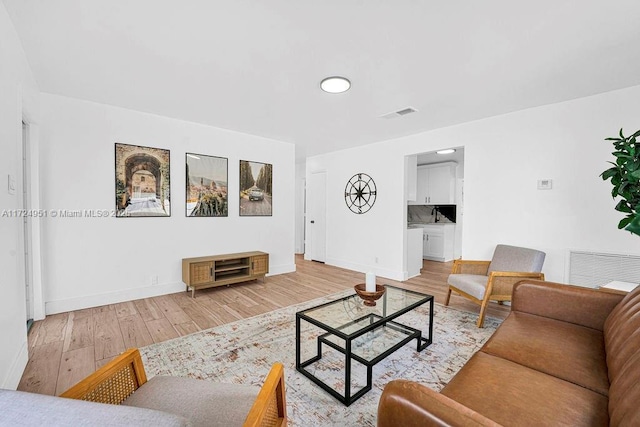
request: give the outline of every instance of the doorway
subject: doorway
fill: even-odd
[[[326,172],[319,172],[317,173],[312,173],[309,178],[307,196],[307,231],[308,240],[305,246],[305,254],[309,253],[305,258],[325,263],[326,259]]]
[[[408,155],[405,163],[406,191],[407,196],[406,219],[406,227],[411,228],[423,228],[423,258],[438,261],[444,261],[460,258],[462,251],[462,233],[464,214],[464,200],[463,196],[465,152],[464,147],[448,147],[437,151],[425,152]],[[412,260],[416,257],[408,253],[407,257]]]

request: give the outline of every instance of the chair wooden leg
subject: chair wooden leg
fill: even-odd
[[[449,287],[445,298],[444,305],[447,306],[449,305],[451,293],[452,291],[450,287]]]
[[[478,320],[477,322],[477,326],[478,328],[482,328],[484,324],[485,314],[486,316],[486,310],[488,305],[488,301],[483,301],[481,305],[481,307]]]

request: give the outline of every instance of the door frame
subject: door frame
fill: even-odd
[[[30,119],[30,114],[23,110],[22,119],[20,126],[20,134],[19,143],[21,152],[26,144],[26,171],[23,171],[24,167],[20,163],[20,203],[22,207],[28,206],[31,212],[46,213],[41,209],[40,198],[39,153],[39,126]],[[46,314],[45,309],[44,292],[42,284],[41,235],[42,218],[38,215],[28,216],[28,225],[26,234],[22,223],[20,227],[21,236],[20,240],[21,252],[27,246],[29,253],[29,260],[25,264],[22,272],[23,276],[23,282],[30,279],[31,291],[31,307],[33,320],[43,320]],[[23,188],[26,184],[28,187],[26,193],[27,201],[23,200]],[[27,182],[22,178],[27,175]]]
[[[327,215],[326,208],[327,204],[326,200],[327,188],[327,174],[326,170],[311,172],[309,178],[306,182],[306,199],[305,238],[305,245],[304,260],[313,260],[321,262],[326,262],[326,221]],[[323,248],[322,252],[323,254],[322,259],[315,259],[317,252],[316,242],[314,242],[314,235],[312,221],[316,224],[321,224],[324,230],[322,242]],[[318,199],[312,190],[314,178],[318,178],[322,179],[322,186],[324,194],[324,200],[318,205],[323,207],[318,211],[314,213],[313,209]],[[315,221],[320,221],[316,223]]]

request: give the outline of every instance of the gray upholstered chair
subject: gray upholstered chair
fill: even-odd
[[[479,317],[477,323],[477,327],[483,327],[486,311],[489,301],[497,301],[501,304],[505,301],[511,301],[513,285],[522,279],[529,278],[544,280],[544,275],[541,271],[545,257],[545,253],[537,250],[505,245],[497,245],[491,261],[484,261],[454,260],[453,270],[448,279],[449,288],[445,300],[445,306],[449,304],[451,292],[455,292],[481,306]]]
[[[219,426],[268,427],[283,427],[287,424],[284,370],[282,363],[274,363],[261,387],[235,384],[222,384],[192,378],[156,376],[147,381],[146,375],[139,350],[132,348],[110,361],[95,372],[63,393],[61,397],[115,405],[122,405],[169,413],[186,420],[188,425],[208,427]],[[143,425],[131,420],[131,425]]]

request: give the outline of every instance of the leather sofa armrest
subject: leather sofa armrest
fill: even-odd
[[[603,330],[605,320],[616,305],[623,299],[624,295],[600,291],[596,289],[557,283],[535,280],[524,280],[519,282],[514,286],[512,304],[512,311],[518,311],[576,324],[599,330]]]
[[[496,427],[500,425],[467,407],[455,401],[416,382],[405,380],[393,380],[386,385],[379,402],[377,421],[377,427],[395,427],[399,426],[408,427],[453,426],[466,427]]]

